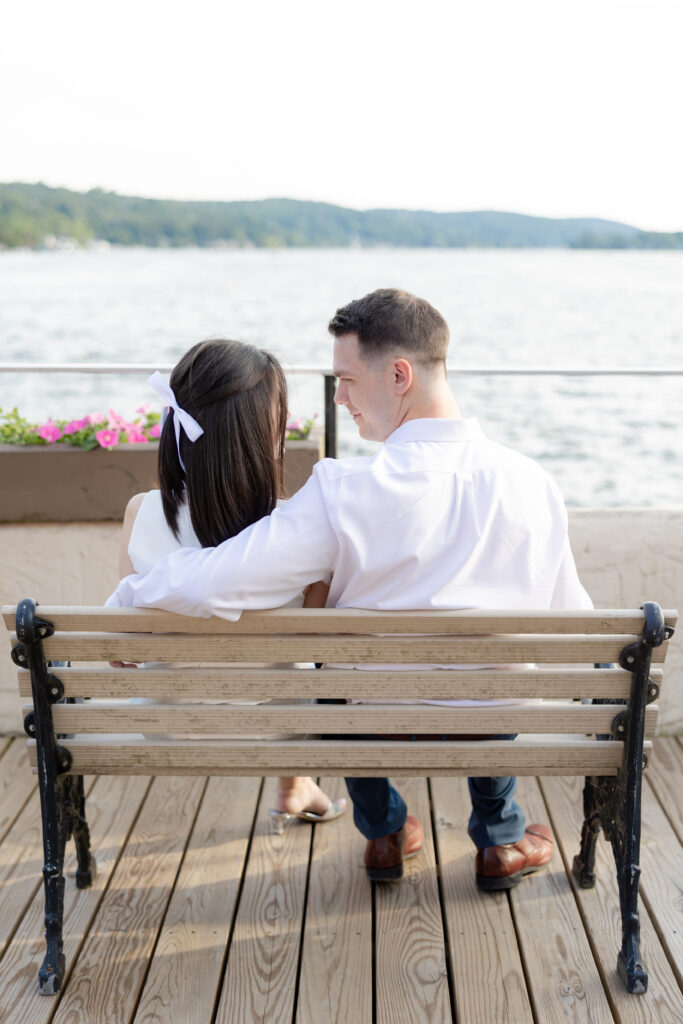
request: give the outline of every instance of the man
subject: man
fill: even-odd
[[[183,614],[238,618],[241,610],[284,604],[314,579],[330,582],[329,606],[386,609],[452,608],[584,608],[593,606],[579,582],[567,536],[567,517],[560,494],[550,477],[531,460],[487,439],[474,419],[463,419],[448,385],[445,365],[449,336],[446,322],[428,302],[396,289],[381,289],[338,310],[328,327],[334,338],[334,372],[338,380],[335,402],[347,407],[363,438],[383,442],[377,456],[320,461],[308,483],[282,508],[214,549],[180,551],[161,560],[146,576],[130,576],[120,583],[113,603],[161,607]],[[476,877],[481,889],[508,889],[551,859],[553,838],[546,825],[525,826],[523,813],[514,800],[515,778],[469,779],[473,808],[468,831],[477,848]],[[354,806],[354,820],[367,840],[365,863],[369,877],[378,880],[401,878],[404,858],[418,852],[423,842],[422,828],[387,779],[347,779]]]

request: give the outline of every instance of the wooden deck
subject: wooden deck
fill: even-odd
[[[466,835],[468,800],[464,779],[411,780],[400,787],[426,828],[426,844],[399,885],[370,885],[362,868],[363,842],[350,817],[314,829],[299,823],[280,837],[270,834],[266,815],[273,798],[273,780],[115,777],[89,780],[88,813],[99,872],[94,888],[80,892],[68,876],[65,903],[65,945],[69,977],[60,998],[38,997],[36,973],[44,952],[41,831],[38,793],[26,764],[23,740],[0,740],[0,1021],[4,1024],[117,1024],[125,1022],[317,1024],[440,1024],[527,1024],[627,1022],[670,1024],[683,1021],[683,800],[683,745],[676,739],[658,740],[644,788],[641,898],[642,948],[651,983],[645,997],[627,996],[615,972],[619,925],[617,888],[606,843],[599,842],[598,885],[593,891],[577,891],[566,869],[577,849],[581,815],[581,781],[561,778],[519,780],[519,796],[530,820],[551,821],[558,842],[552,864],[508,894],[480,894],[474,885],[473,849]],[[322,784],[331,794],[343,793],[343,781],[323,779]],[[67,870],[70,876],[76,861],[69,845]]]

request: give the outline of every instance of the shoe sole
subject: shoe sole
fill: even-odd
[[[421,846],[419,849],[404,855],[402,863],[386,868],[374,868],[366,867],[366,873],[369,880],[374,881],[399,881],[403,876],[403,861],[408,860],[416,856],[420,852]]]
[[[476,879],[477,886],[484,891],[495,891],[508,890],[515,887],[522,881],[524,877],[540,870],[548,865],[538,865],[538,866],[527,868],[513,874],[506,876],[484,876],[477,874]]]

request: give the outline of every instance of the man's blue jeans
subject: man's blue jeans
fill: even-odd
[[[523,837],[525,826],[524,813],[514,799],[516,777],[475,777],[467,779],[473,807],[467,832],[477,848],[517,842]],[[354,808],[354,822],[366,839],[373,839],[398,831],[405,823],[407,809],[404,800],[386,778],[349,778],[345,780]],[[515,739],[514,735],[499,735],[498,739]]]

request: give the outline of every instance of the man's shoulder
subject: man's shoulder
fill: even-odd
[[[515,481],[515,486],[521,485],[533,488],[537,493],[541,492],[559,505],[564,506],[564,500],[559,487],[553,477],[538,461],[514,448],[509,447],[498,442],[486,439],[485,449],[481,454],[480,468]]]
[[[314,472],[320,477],[328,481],[338,480],[347,477],[372,473],[377,458],[376,454],[366,456],[352,456],[339,459],[325,458],[319,461],[314,468]]]

